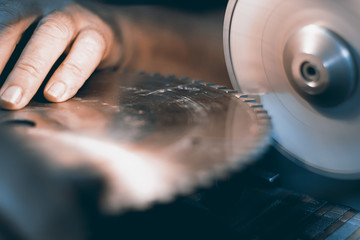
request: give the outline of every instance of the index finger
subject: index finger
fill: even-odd
[[[22,53],[18,61],[15,65],[13,70],[8,77],[0,91],[0,103],[3,108],[14,110],[23,108],[31,99],[33,97],[50,70],[56,61],[69,45],[75,34],[75,25],[71,17],[67,14],[63,12],[57,12],[52,14],[51,14],[41,21]]]

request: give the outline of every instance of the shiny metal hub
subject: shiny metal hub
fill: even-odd
[[[350,97],[356,87],[357,74],[355,62],[351,52],[344,40],[328,29],[319,27],[315,25],[309,25],[301,29],[292,36],[290,38],[285,46],[283,58],[284,66],[288,79],[299,94],[311,103],[327,107],[340,104]]]

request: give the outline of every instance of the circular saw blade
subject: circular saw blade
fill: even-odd
[[[88,82],[75,98],[60,104],[42,103],[34,102],[23,110],[14,112],[0,111],[0,122],[13,129],[15,133],[25,139],[34,148],[48,156],[50,163],[66,173],[67,169],[86,169],[104,179],[106,187],[102,201],[102,208],[112,213],[132,208],[139,209],[147,207],[155,202],[169,201],[177,195],[188,193],[196,187],[209,185],[213,180],[225,175],[231,171],[240,169],[254,161],[265,149],[269,140],[270,121],[266,112],[255,100],[245,95],[237,95],[231,90],[219,86],[186,79],[179,79],[173,76],[166,77],[141,73],[100,73]]]
[[[233,86],[247,93],[260,94],[264,106],[272,117],[273,131],[273,138],[281,150],[297,162],[314,171],[337,178],[360,178],[360,162],[357,158],[360,154],[360,94],[358,80],[359,59],[360,45],[358,29],[360,22],[360,2],[353,0],[340,1],[334,0],[296,0],[292,1],[280,0],[263,0],[259,1],[243,0],[230,0],[228,6],[225,22],[224,39],[226,59]],[[324,84],[326,89],[330,89],[329,85],[330,80],[336,83],[333,94],[330,90],[326,99],[322,94],[318,95],[325,99],[324,105],[318,104],[314,99],[318,93],[311,92],[305,93],[307,89],[300,86],[301,90],[296,87],[298,78],[291,76],[298,74],[301,84],[310,85],[321,81],[307,82],[307,74],[313,77],[332,64],[329,60],[336,61],[347,58],[351,60],[353,74],[349,78],[347,69],[336,64],[325,74],[329,74]],[[341,95],[340,89],[345,80],[349,80],[350,94],[334,104],[330,104],[332,100]],[[294,67],[296,62],[301,58],[313,58],[315,63],[320,62],[318,70],[306,61],[298,68]],[[330,71],[338,67],[336,74],[331,73],[334,78],[330,78]],[[304,65],[309,66],[304,75],[301,69]],[[317,60],[322,57],[327,58],[327,62]],[[288,54],[289,49],[296,52]],[[296,53],[298,47],[302,49]],[[335,47],[340,49],[337,53]]]

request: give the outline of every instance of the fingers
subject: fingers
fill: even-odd
[[[0,73],[2,72],[4,68],[11,56],[24,31],[28,28],[35,19],[36,18],[28,18],[12,25],[0,32],[0,38]]]
[[[6,81],[0,91],[0,105],[4,108],[13,110],[23,108],[31,99],[33,97],[48,73],[56,61],[61,55],[74,37],[76,30],[71,17],[65,13],[61,12],[57,12],[43,19],[35,31],[14,67],[13,71],[9,75]]]
[[[104,22],[95,14],[79,5],[74,4],[61,11],[55,12],[43,19],[34,32],[19,58],[13,69],[7,78],[0,90],[0,107],[12,110],[21,109],[29,103],[56,62],[64,52],[70,50],[68,55],[51,77],[44,90],[44,95],[49,101],[58,102],[64,101],[72,97],[89,77],[97,67],[110,67],[116,65],[121,59],[120,53],[121,48],[114,33],[112,28]],[[20,28],[12,34],[7,34],[5,39],[16,39],[11,41],[4,40],[0,34],[0,54],[5,57],[0,59],[0,71],[2,70],[12,53],[22,33],[27,27]]]
[[[99,30],[92,29],[87,29],[80,32],[73,45],[67,57],[55,72],[44,89],[44,95],[49,101],[58,102],[65,101],[74,96],[79,89],[90,76],[102,60],[105,54],[106,48],[106,42],[104,37]]]

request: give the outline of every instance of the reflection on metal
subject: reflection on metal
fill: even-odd
[[[358,79],[360,43],[358,29],[360,22],[360,1],[314,0],[263,0],[259,1],[243,0],[230,0],[225,18],[224,35],[225,55],[233,86],[246,93],[260,94],[262,102],[272,117],[273,137],[283,151],[298,163],[312,170],[329,176],[341,178],[360,178],[359,146],[360,138],[360,95]]]
[[[223,176],[230,171],[240,169],[255,160],[268,143],[269,117],[256,101],[244,95],[237,95],[226,89],[220,90],[218,86],[185,79],[178,79],[172,76],[149,75],[138,73],[101,73],[92,78],[74,99],[60,104],[33,102],[24,110],[12,112],[0,111],[0,122],[6,125],[19,136],[31,143],[31,147],[37,150],[49,159],[49,164],[57,169],[87,169],[105,179],[106,185],[105,193],[102,199],[102,208],[111,213],[131,208],[141,209],[157,201],[168,201],[178,194],[188,193],[197,186],[206,186],[215,178]]]
[[[283,60],[286,73],[290,82],[298,93],[311,103],[317,104],[326,107],[337,105],[349,98],[354,91],[356,86],[356,66],[352,55],[346,44],[342,39],[332,32],[314,25],[310,25],[301,29],[290,38],[285,46]]]
[[[0,127],[1,134],[0,141],[0,238],[12,240],[18,239],[35,240],[61,240],[65,239],[74,240],[80,240],[85,239],[84,220],[80,208],[73,194],[73,187],[68,184],[64,184],[64,179],[60,180],[57,172],[50,168],[45,163],[46,159],[33,151],[27,146],[27,142],[15,137],[10,127],[18,124],[18,130],[30,127],[26,121],[21,120],[17,121],[8,121]]]

